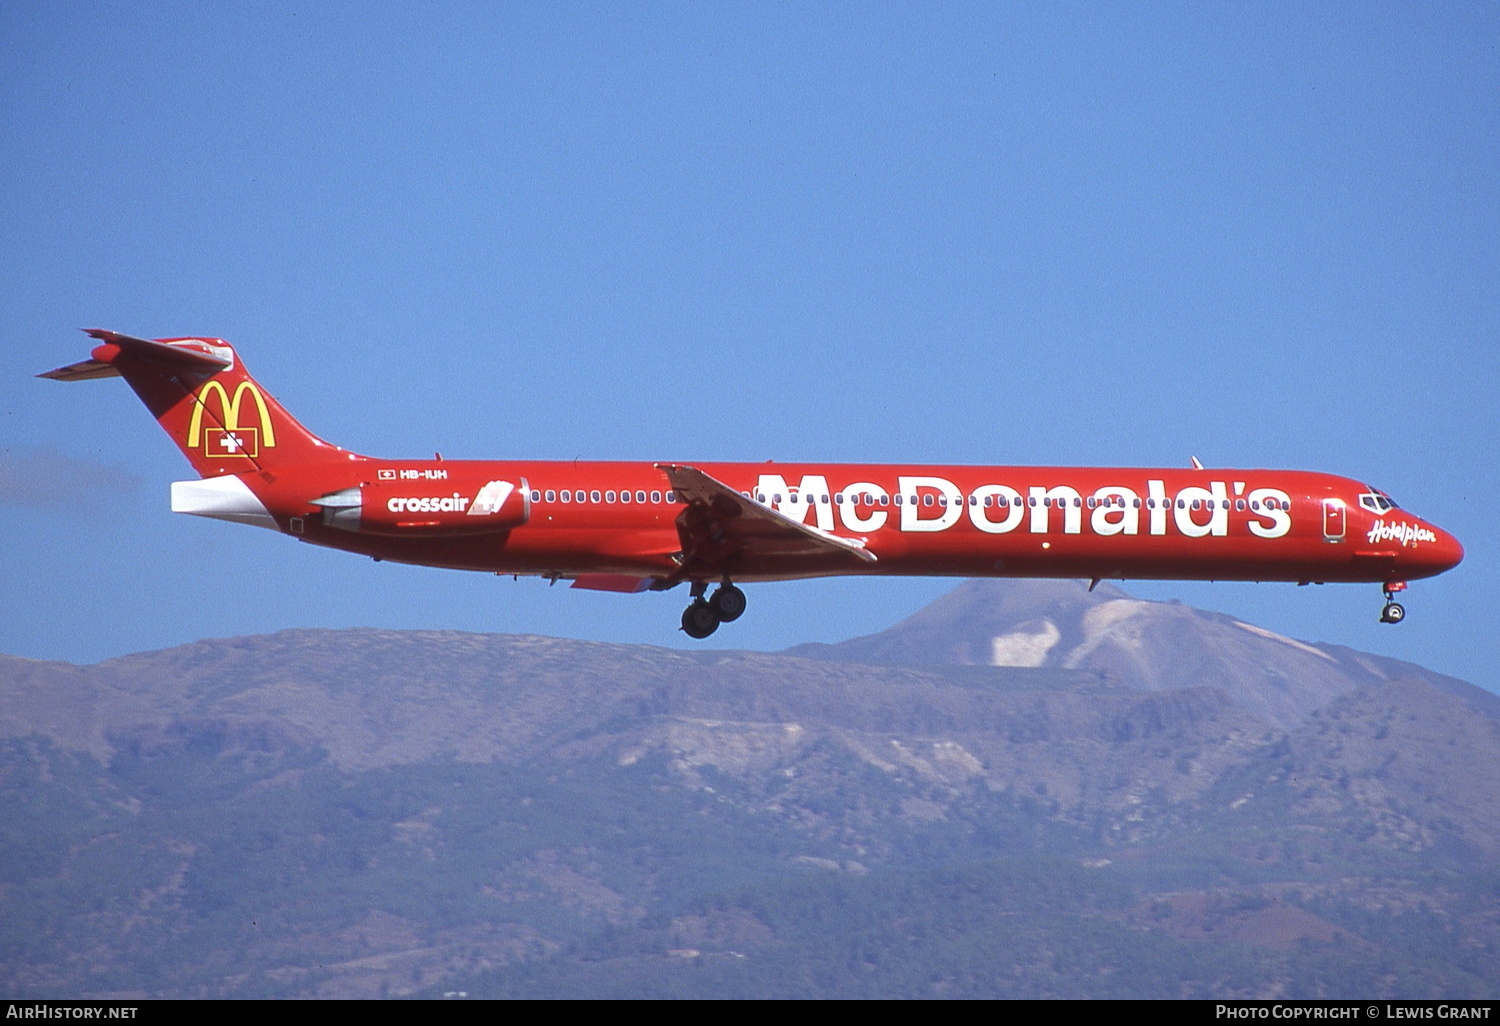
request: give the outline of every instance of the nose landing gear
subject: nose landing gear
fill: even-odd
[[[691,588],[692,602],[684,611],[681,623],[682,630],[694,639],[703,639],[713,634],[721,624],[737,620],[744,612],[747,604],[746,595],[726,578],[710,597],[706,598],[707,582],[693,582]]]
[[[1402,622],[1406,616],[1404,608],[1401,604],[1394,601],[1395,592],[1404,591],[1407,587],[1406,582],[1388,582],[1382,590],[1386,601],[1380,616],[1380,622],[1394,624]]]

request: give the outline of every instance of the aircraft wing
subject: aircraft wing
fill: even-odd
[[[873,564],[877,557],[858,540],[842,538],[790,518],[776,510],[749,497],[690,465],[656,464],[667,476],[675,493],[689,504],[677,523],[683,547],[685,569],[695,564],[714,569],[724,569],[747,558],[763,568],[771,568],[779,558],[798,558],[828,556]]]

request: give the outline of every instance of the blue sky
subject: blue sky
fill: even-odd
[[[1500,9],[1492,4],[131,4],[13,2],[0,9],[0,652],[80,662],[192,640],[309,625],[455,628],[679,645],[680,594],[621,596],[366,561],[256,530],[169,514],[167,482],[191,476],[184,460],[118,380],[63,386],[31,375],[86,355],[85,325],[151,336],[203,334],[230,338],[261,381],[321,436],[372,455],[1146,465],[1275,466],[1324,470],[1364,479],[1461,537],[1469,556],[1457,572],[1413,586],[1400,628],[1379,625],[1376,586],[1126,584],[1128,591],[1230,612],[1295,638],[1351,644],[1497,687],[1495,518],[1500,244]],[[711,641],[725,647],[774,648],[877,631],[946,591],[953,581],[857,580],[750,586],[750,613]]]

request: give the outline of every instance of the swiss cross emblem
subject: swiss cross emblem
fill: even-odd
[[[259,432],[257,428],[237,428],[233,429],[211,428],[204,432],[204,447],[205,455],[211,457],[238,457],[253,458],[258,456],[259,440]]]

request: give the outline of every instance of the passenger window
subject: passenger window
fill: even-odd
[[[565,490],[560,493],[561,502],[568,503],[571,501],[572,495],[570,491]]]
[[[932,495],[929,494],[923,497],[923,505],[929,506],[933,505],[934,499]]]
[[[546,501],[550,503],[555,501],[556,497],[556,491],[548,489],[545,494]]]
[[[662,496],[660,490],[653,490],[651,493],[651,503],[660,503]]]
[[[665,501],[669,504],[675,504],[677,500],[674,491],[667,491],[665,495]]]
[[[622,491],[620,494],[620,501],[623,503],[630,503],[632,500],[631,492],[627,491]]]
[[[539,490],[531,490],[531,502],[539,502],[541,499],[541,494]]]
[[[593,490],[590,494],[590,502],[597,503],[601,502],[601,493],[597,490]]]

